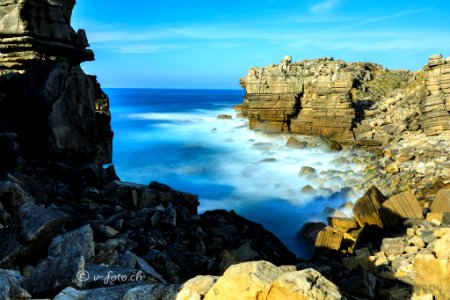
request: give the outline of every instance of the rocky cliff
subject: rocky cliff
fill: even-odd
[[[93,52],[87,48],[89,44],[84,30],[74,31],[70,24],[72,12],[76,0],[55,1],[57,0],[29,0],[25,1],[11,0],[6,0],[0,3],[0,51],[2,54],[0,58],[0,72],[3,70],[23,70],[37,63],[53,61],[68,61],[77,64],[85,61],[94,59]]]
[[[75,0],[11,0],[0,3],[0,259],[0,299],[26,299],[39,297],[61,299],[139,299],[127,293],[141,286],[153,284],[144,295],[153,299],[167,299],[170,290],[179,291],[183,282],[201,273],[219,275],[232,264],[248,260],[263,259],[278,264],[292,263],[296,258],[276,237],[261,226],[228,211],[210,211],[201,215],[197,214],[198,196],[176,191],[165,185],[155,182],[145,185],[121,182],[111,165],[113,133],[110,124],[109,100],[94,76],[86,75],[80,66],[80,62],[94,59],[83,30],[75,32],[69,23]]]
[[[52,298],[56,300],[79,299],[178,299],[407,299],[414,293],[417,299],[448,299],[450,271],[450,189],[448,105],[448,78],[449,62],[435,55],[421,72],[389,71],[377,65],[365,63],[348,63],[326,59],[293,63],[288,56],[281,64],[251,71],[241,82],[248,89],[242,113],[249,115],[251,127],[274,132],[292,131],[331,137],[342,142],[382,146],[373,166],[368,166],[364,184],[377,183],[390,192],[385,195],[374,186],[353,205],[353,216],[328,219],[328,224],[310,225],[307,233],[316,246],[315,257],[309,261],[297,261],[281,242],[261,226],[230,212],[218,210],[197,214],[198,197],[155,182],[144,185],[123,182],[118,179],[111,164],[112,136],[108,98],[94,77],[85,74],[79,65],[82,61],[94,59],[83,30],[76,32],[69,26],[74,0],[10,0],[0,4],[0,199],[0,299]]]
[[[370,63],[349,63],[331,58],[291,62],[291,57],[286,57],[280,64],[251,68],[246,76],[241,79],[241,85],[246,91],[243,104],[238,107],[249,120],[249,128],[275,133],[287,132],[312,135],[324,136],[345,144],[378,145],[388,142],[395,136],[405,131],[422,131],[431,136],[449,130],[450,118],[448,103],[448,70],[450,62],[439,55],[431,57],[424,70],[416,72],[387,70],[382,66]]]

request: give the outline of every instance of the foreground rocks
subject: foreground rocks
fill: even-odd
[[[442,217],[450,214],[450,209],[437,213],[430,212],[422,206],[410,190],[387,198],[376,187],[372,187],[366,194],[357,201],[353,209],[354,217],[345,219],[333,218],[328,219],[329,226],[318,233],[315,242],[315,256],[312,261],[303,263],[298,266],[314,266],[337,285],[344,294],[371,299],[402,299],[426,297],[437,299],[447,299],[450,292],[450,266],[450,223],[442,222]],[[444,188],[437,193],[434,201],[439,201],[440,205],[450,203],[450,197],[445,197],[450,189]],[[326,258],[327,266],[322,268],[321,264]]]
[[[250,300],[257,299],[259,300],[280,299],[343,299],[337,287],[314,269],[308,269],[297,271],[295,266],[289,266],[277,267],[265,261],[259,261],[236,265],[229,268],[217,281],[205,295],[205,300],[218,299],[237,299]]]

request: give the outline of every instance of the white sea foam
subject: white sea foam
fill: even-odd
[[[139,141],[145,140],[178,144],[173,147],[180,147],[186,157],[174,157],[175,162],[168,165],[141,166],[131,170],[134,174],[131,179],[141,181],[149,174],[166,174],[167,179],[173,176],[194,185],[218,185],[228,187],[228,191],[215,194],[214,189],[200,199],[201,210],[218,209],[234,209],[256,221],[264,223],[266,227],[274,231],[292,249],[296,231],[303,222],[319,219],[323,210],[327,206],[337,207],[345,201],[357,199],[358,193],[354,193],[350,196],[336,193],[333,198],[326,198],[347,186],[348,180],[358,180],[362,174],[361,167],[353,164],[337,165],[332,161],[340,157],[351,157],[351,152],[327,153],[315,147],[300,150],[285,147],[289,135],[268,135],[247,129],[247,120],[238,118],[227,120],[215,118],[220,114],[235,115],[234,111],[228,109],[214,111],[196,110],[189,113],[148,113],[130,114],[127,118],[151,121],[152,130],[147,132],[143,129],[127,139],[135,138]],[[302,166],[314,167],[319,177],[310,179],[299,176],[299,172]],[[305,185],[310,185],[318,192],[313,195],[301,191]],[[286,204],[285,210],[276,211],[282,206],[270,206],[273,200]],[[204,155],[189,157],[190,151],[205,151]],[[302,138],[313,143],[319,139],[311,137]],[[283,223],[292,228],[288,230],[282,228]],[[161,161],[165,161],[164,153],[160,153]],[[279,220],[272,220],[271,214]],[[283,219],[283,215],[290,219]]]
[[[349,165],[344,168],[353,172],[345,178],[337,177],[330,180],[330,176],[326,172],[332,170],[342,171],[342,166],[336,166],[331,162],[338,157],[342,157],[344,153],[327,153],[317,148],[311,148],[299,150],[285,147],[288,135],[268,135],[247,129],[247,120],[238,118],[230,120],[217,119],[215,115],[222,114],[234,115],[233,110],[211,111],[198,110],[191,113],[145,113],[128,115],[132,118],[165,121],[155,125],[161,129],[155,137],[154,131],[150,137],[143,133],[144,138],[163,138],[175,141],[184,141],[186,147],[193,147],[194,152],[196,146],[216,148],[221,149],[212,161],[208,161],[211,157],[205,158],[205,161],[196,161],[186,165],[181,162],[179,167],[171,171],[185,175],[201,173],[204,168],[213,170],[217,181],[222,184],[234,186],[236,196],[252,201],[277,198],[287,200],[294,204],[299,205],[311,201],[311,197],[299,191],[306,185],[310,185],[317,189],[321,187],[335,189],[344,187],[346,179],[361,171],[356,165]],[[314,180],[300,177],[299,172],[302,166],[309,166],[315,168],[318,174],[323,173],[327,174]],[[314,138],[305,137],[305,139],[314,140]]]

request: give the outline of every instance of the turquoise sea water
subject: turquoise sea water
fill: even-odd
[[[333,163],[337,154],[324,152],[316,148],[298,150],[284,147],[288,136],[284,135],[267,135],[247,130],[247,120],[236,118],[232,106],[242,102],[243,90],[170,90],[148,89],[105,89],[111,100],[112,124],[115,133],[113,162],[121,180],[147,184],[152,181],[162,182],[176,189],[200,195],[200,211],[215,209],[232,209],[251,220],[259,223],[279,237],[291,250],[301,257],[307,255],[305,248],[296,240],[296,233],[305,222],[315,220],[326,220],[323,210],[327,207],[336,207],[348,200],[355,200],[339,192],[345,185],[343,181],[334,179],[330,180],[329,172],[341,167]],[[324,175],[314,180],[302,178],[298,174],[302,166],[311,166]],[[304,194],[300,191],[307,183],[318,189],[319,185],[329,189],[314,196]],[[228,114],[233,116],[233,120],[220,120],[215,117],[220,114]],[[349,173],[357,177],[358,167],[349,165]]]

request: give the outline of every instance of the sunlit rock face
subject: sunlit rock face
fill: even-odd
[[[244,109],[248,115],[251,128],[274,132],[289,132],[316,135],[330,137],[342,142],[355,139],[349,130],[354,126],[356,114],[352,102],[353,98],[352,89],[358,87],[358,82],[367,82],[374,78],[372,74],[383,68],[377,65],[368,63],[349,63],[331,58],[320,59],[289,63],[285,58],[279,65],[272,65],[261,68],[251,68],[247,75],[241,79],[241,84],[247,91],[244,102]]]
[[[428,91],[428,96],[423,99],[420,107],[422,115],[421,120],[421,124],[424,130],[427,135],[436,135],[443,131],[450,131],[450,62],[438,54],[430,57],[428,63],[425,67],[426,79],[426,87]]]
[[[249,128],[274,133],[288,132],[328,137],[342,143],[369,145],[380,145],[391,141],[406,131],[419,133],[423,131],[427,136],[436,135],[450,130],[450,61],[439,54],[431,56],[428,63],[423,70],[413,72],[402,70],[389,70],[377,64],[362,62],[346,62],[329,58],[322,58],[291,63],[290,57],[284,59],[278,64],[251,68],[241,80],[241,85],[246,91],[243,104],[238,107],[249,120]]]
[[[13,70],[20,71],[25,69],[30,66],[40,62],[57,61],[67,61],[74,65],[77,65],[84,61],[94,60],[94,56],[93,52],[87,48],[89,45],[84,30],[75,31],[70,25],[72,10],[75,4],[75,0],[7,0],[0,3],[0,70]]]

